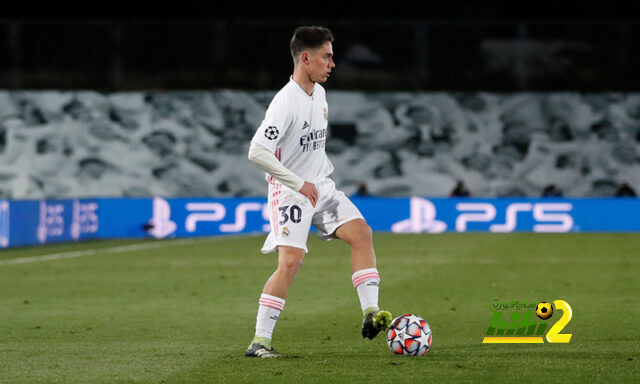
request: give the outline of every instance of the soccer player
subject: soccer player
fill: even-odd
[[[334,182],[328,177],[334,169],[325,152],[328,120],[328,107],[324,88],[319,84],[327,81],[334,66],[332,44],[334,37],[329,29],[314,26],[297,28],[289,44],[294,63],[294,71],[289,81],[274,97],[251,142],[248,158],[267,173],[269,218],[271,230],[262,248],[263,253],[278,252],[278,266],[264,286],[259,302],[255,336],[244,355],[251,357],[277,357],[281,355],[271,345],[272,333],[280,313],[284,308],[288,290],[303,262],[307,250],[306,241],[312,224],[317,228],[319,237],[327,241],[337,237],[351,245],[352,281],[358,295],[363,313],[362,336],[371,339],[390,325],[391,313],[378,308],[379,279],[372,240],[372,231],[357,208],[341,191],[337,190]]]

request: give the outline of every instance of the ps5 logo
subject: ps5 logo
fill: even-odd
[[[230,233],[234,233],[241,232],[245,228],[247,223],[246,218],[247,212],[256,211],[263,212],[263,206],[267,205],[255,202],[253,203],[242,203],[237,206],[235,210],[235,222],[231,224],[220,224],[220,232]]]
[[[219,203],[186,203],[186,210],[192,213],[187,216],[185,223],[186,232],[195,232],[197,223],[200,222],[215,222],[223,220],[226,214],[226,210],[225,206]]]
[[[153,214],[152,218],[147,224],[146,228],[149,235],[155,238],[164,238],[174,233],[176,229],[176,223],[170,220],[171,212],[171,208],[169,204],[164,198],[154,197],[152,203],[152,210]]]
[[[420,233],[424,232],[429,233],[439,233],[444,232],[447,228],[446,223],[436,220],[436,209],[434,204],[430,201],[422,198],[412,197],[410,200],[410,218],[394,223],[391,228],[392,232],[397,233]]]
[[[456,232],[467,232],[469,223],[489,223],[489,232],[512,232],[517,229],[519,215],[530,214],[536,222],[532,228],[534,232],[568,232],[573,229],[574,221],[570,213],[574,206],[570,203],[541,203],[515,202],[507,205],[505,210],[503,223],[494,223],[498,215],[496,207],[492,202],[465,202],[456,204],[455,227]],[[427,199],[412,197],[410,201],[410,218],[394,223],[391,228],[392,232],[419,233],[441,233],[447,229],[447,223],[436,219],[437,212],[434,204]]]
[[[533,232],[553,232],[558,233],[569,232],[573,227],[574,222],[572,217],[569,213],[573,207],[571,203],[512,203],[507,206],[505,214],[505,222],[502,224],[492,224],[488,227],[490,232],[513,232],[516,228],[518,220],[518,213],[532,212],[534,220],[538,223],[533,226]],[[463,213],[457,216],[455,225],[458,232],[467,232],[467,224],[472,222],[483,223],[492,222],[496,216],[496,209],[494,205],[490,203],[458,203],[455,208]]]
[[[227,216],[227,208],[222,203],[214,202],[189,202],[184,206],[187,213],[184,224],[184,228],[187,233],[194,233],[198,230],[198,226],[204,223],[215,223],[223,221]],[[147,225],[147,232],[152,236],[158,238],[164,238],[175,233],[178,224],[171,220],[171,207],[168,201],[162,198],[156,197],[153,201],[153,216]],[[253,202],[239,203],[235,208],[234,215],[235,221],[231,223],[221,223],[217,228],[220,233],[239,233],[245,230],[247,223],[247,214],[250,212],[261,212],[262,218],[268,222],[269,218],[269,213],[268,204]],[[268,223],[262,225],[262,231],[267,233],[270,229]]]
[[[187,203],[186,207],[187,211],[192,212],[186,217],[185,226],[187,232],[196,232],[196,227],[198,222],[219,222],[226,218],[226,207],[220,203]],[[268,215],[267,204],[252,202],[238,204],[235,209],[235,222],[231,223],[224,223],[219,225],[219,231],[225,233],[237,233],[241,232],[246,228],[247,222],[247,213],[254,211],[261,212],[264,220],[268,220]],[[263,231],[265,230],[263,225]]]

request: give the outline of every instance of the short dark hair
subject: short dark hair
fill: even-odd
[[[290,48],[291,54],[294,60],[306,49],[316,49],[321,47],[324,43],[329,42],[334,43],[334,38],[332,32],[328,28],[317,26],[304,26],[296,28],[290,43]]]

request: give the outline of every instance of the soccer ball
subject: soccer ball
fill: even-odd
[[[546,302],[540,302],[536,307],[536,313],[539,318],[543,320],[545,320],[551,317],[553,312],[553,308],[550,303]]]
[[[388,345],[392,352],[397,355],[414,356],[424,356],[429,349],[432,341],[432,333],[429,324],[421,317],[411,314],[405,314],[394,319],[387,331],[386,337]]]

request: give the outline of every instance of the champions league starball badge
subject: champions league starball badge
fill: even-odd
[[[265,129],[265,137],[270,140],[273,140],[277,138],[279,134],[279,130],[274,126],[270,126]]]

